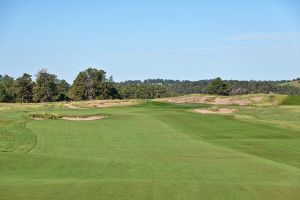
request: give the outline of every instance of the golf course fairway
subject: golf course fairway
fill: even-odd
[[[151,101],[144,101],[135,105],[106,108],[72,109],[64,107],[58,103],[40,104],[1,104],[0,117],[0,200],[13,200],[17,199],[32,200],[77,200],[81,199],[92,200],[96,199],[103,200],[168,200],[172,199],[203,200],[292,200],[300,199],[300,130],[297,124],[300,120],[300,105],[253,106],[231,106],[238,112],[223,115],[213,114],[203,114],[192,111],[197,108],[206,108],[210,106],[205,104],[174,104]],[[33,114],[46,114],[52,116],[106,116],[95,120],[64,120],[59,117],[35,120],[29,116]]]

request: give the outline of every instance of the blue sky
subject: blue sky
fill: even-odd
[[[174,0],[128,1],[74,1],[59,0],[47,1],[28,1],[0,0],[0,74],[7,74],[16,77],[25,72],[33,75],[41,68],[47,68],[49,72],[54,73],[70,82],[74,79],[78,72],[90,66],[103,69],[117,81],[151,78],[161,78],[197,80],[213,78],[219,76],[225,79],[254,80],[268,80],[289,79],[300,77],[300,1],[294,0],[275,0],[271,1],[263,0],[241,1],[226,0],[222,1],[178,1]]]

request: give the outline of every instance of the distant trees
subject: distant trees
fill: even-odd
[[[94,68],[89,68],[79,73],[74,81],[70,91],[70,94],[73,100],[81,100],[102,99],[111,99],[116,98],[118,97],[118,93],[112,80],[107,80],[105,75],[106,73],[105,71],[96,69]]]
[[[33,98],[33,88],[34,84],[31,78],[31,75],[24,73],[23,76],[20,77],[15,80],[13,86],[14,84],[14,89],[15,101],[18,102],[22,102],[27,103],[32,102]]]
[[[292,95],[300,95],[300,88],[295,87],[290,85],[282,85],[282,83],[290,82],[286,80],[280,81],[256,81],[250,80],[252,81],[247,81],[229,80],[231,81],[226,81],[230,86],[230,95],[252,94],[259,93],[274,93]]]
[[[68,93],[70,88],[70,84],[68,83],[66,82],[68,81],[62,80],[58,80],[57,83],[57,94],[55,100],[56,101],[68,101],[69,99]]]
[[[229,89],[229,85],[223,81],[222,80],[222,79],[218,77],[219,78],[214,79],[208,87],[208,93],[210,94],[219,95],[228,96],[230,91]]]
[[[179,81],[181,80],[161,79],[147,79],[143,81],[137,80],[132,80],[119,83],[118,84],[122,85],[135,84],[158,85],[162,86],[167,90],[169,94],[168,95],[172,96],[188,94],[205,93],[207,93],[207,88],[208,86],[211,82],[211,80],[207,80],[191,81],[187,80]]]
[[[9,102],[14,102],[14,79],[11,77],[7,75],[2,76],[1,74],[0,81],[0,102],[6,102],[11,103]]]
[[[132,80],[116,83],[114,82],[112,77],[106,78],[106,72],[100,69],[90,67],[85,70],[78,73],[71,86],[67,81],[58,79],[56,75],[50,73],[45,69],[40,69],[35,76],[35,80],[32,80],[32,76],[25,73],[20,77],[16,79],[7,75],[0,75],[0,102],[18,102],[22,103],[63,101],[76,100],[107,99],[149,99],[199,93],[221,95],[235,95],[255,93],[273,93],[293,95],[300,95],[300,88],[283,83],[289,82],[288,80],[274,81],[253,81],[225,80],[218,78],[211,80],[199,80],[199,81],[160,79]],[[295,81],[300,81],[298,77]]]
[[[120,98],[120,95],[118,89],[116,87],[116,82],[115,84],[112,78],[113,77],[110,77],[110,79],[104,82],[102,86],[103,86],[103,88],[99,96],[100,99],[115,99]]]
[[[296,81],[300,82],[300,78],[296,78],[291,81]]]
[[[171,94],[165,86],[156,84],[144,84],[146,83],[136,84],[131,83],[127,84],[120,84],[119,83],[118,88],[120,95],[120,97],[124,99],[149,99],[166,97],[171,96]]]
[[[292,95],[300,95],[300,88],[294,87],[290,85],[284,86],[283,87],[282,83],[290,82],[288,80],[272,81],[256,81],[252,80],[248,81],[232,80],[223,80],[223,83],[227,84],[229,88],[229,95],[253,94],[256,93],[274,93]],[[211,84],[213,80],[203,80],[193,81],[185,80],[179,81],[181,80],[157,79],[149,79],[142,81],[136,80],[132,81],[128,81],[117,83],[121,85],[134,84],[157,84],[165,87],[168,91],[170,96],[178,95],[191,94],[201,93],[202,94],[208,94],[209,85]]]
[[[51,102],[56,100],[57,92],[57,87],[58,81],[56,75],[48,73],[46,69],[41,69],[36,75],[36,81],[33,89],[34,93],[33,100],[35,102]]]

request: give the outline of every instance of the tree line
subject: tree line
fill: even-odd
[[[183,80],[159,79],[149,79],[142,81],[138,80],[121,82],[120,84],[158,84],[162,86],[165,86],[171,95],[199,94],[207,94],[232,95],[252,94],[263,93],[269,94],[270,93],[279,94],[296,95],[300,95],[300,88],[289,85],[282,85],[280,84],[288,82],[291,80],[269,81],[258,81],[252,80],[248,81],[232,80],[223,80],[219,78],[214,79],[202,80],[195,81]],[[215,85],[215,87],[223,88],[218,93],[212,85]],[[300,77],[292,80],[295,81],[299,81],[300,84]]]
[[[71,85],[64,80],[58,79],[56,75],[50,73],[45,69],[39,70],[35,76],[35,81],[30,74],[25,73],[20,77],[16,79],[7,75],[0,75],[0,102],[12,103],[15,102],[27,103],[38,102],[44,102],[67,101],[73,100],[78,101],[82,100],[105,99],[130,99],[134,98],[147,99],[165,97],[170,96],[169,92],[165,86],[154,84],[119,84],[114,82],[112,77],[107,78],[104,70],[93,68],[89,68],[79,73]]]
[[[48,102],[77,100],[108,99],[147,99],[158,98],[198,93],[202,94],[235,95],[255,93],[274,93],[294,95],[300,95],[300,88],[287,85],[279,85],[287,80],[277,81],[249,81],[227,80],[223,80],[219,78],[208,80],[190,81],[186,80],[182,81],[178,80],[162,79],[147,79],[143,81],[137,80],[126,81],[117,83],[113,81],[112,77],[107,78],[104,70],[93,68],[89,68],[78,73],[71,86],[66,80],[58,79],[56,75],[50,73],[44,69],[39,70],[35,76],[34,81],[30,74],[25,73],[16,79],[7,75],[0,75],[0,102],[5,102],[9,103],[16,102],[28,103],[35,102]],[[293,80],[300,81],[298,78]]]

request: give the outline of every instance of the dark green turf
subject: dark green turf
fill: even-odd
[[[230,200],[259,199],[272,200],[287,199],[294,200],[300,197],[300,131],[252,121],[239,121],[231,116],[207,115],[191,112],[196,107],[207,107],[207,105],[178,105],[155,102],[149,102],[129,107],[73,110],[52,106],[47,106],[29,109],[20,107],[1,112],[0,116],[1,131],[6,133],[1,135],[0,170],[0,199],[122,199],[132,200],[137,199],[160,199],[164,200],[173,199],[203,199]],[[34,113],[45,113],[61,115],[88,115],[101,114],[106,115],[107,119],[92,121],[66,121],[58,119],[39,121],[34,121],[27,117]]]
[[[288,96],[288,97],[284,99],[284,101],[280,104],[283,105],[300,105],[300,96]]]

